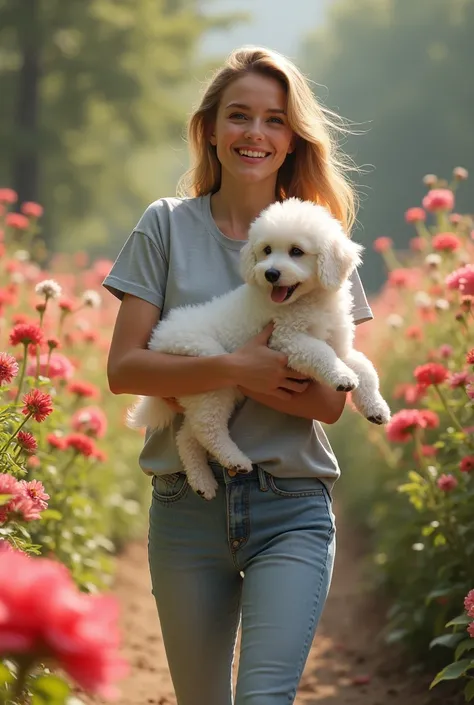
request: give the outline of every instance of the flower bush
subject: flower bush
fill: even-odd
[[[49,671],[51,663],[68,675],[78,686],[105,697],[114,694],[114,680],[123,673],[123,665],[115,652],[119,644],[116,629],[116,608],[110,598],[96,594],[109,588],[113,574],[113,556],[120,544],[142,530],[145,512],[141,512],[148,483],[136,466],[139,437],[122,429],[127,400],[114,399],[106,390],[106,357],[117,306],[112,296],[102,303],[100,283],[112,264],[104,260],[88,264],[85,252],[72,256],[58,254],[48,258],[40,238],[41,205],[23,202],[20,213],[10,212],[17,196],[10,188],[0,190],[0,573],[0,702],[24,702],[29,691],[33,703],[64,703],[70,686]]]
[[[456,168],[450,183],[430,174],[424,179],[428,190],[421,205],[406,210],[405,219],[416,230],[408,248],[397,251],[391,239],[382,236],[373,243],[387,266],[387,282],[372,303],[376,320],[357,330],[357,345],[377,364],[383,393],[390,403],[394,415],[386,428],[375,428],[348,408],[340,422],[329,431],[342,467],[340,496],[348,512],[368,529],[373,553],[372,577],[375,585],[383,589],[391,604],[387,619],[386,640],[403,644],[431,669],[446,662],[443,649],[428,649],[430,642],[444,633],[444,625],[459,612],[459,605],[474,583],[474,408],[474,224],[472,216],[455,212],[457,188],[468,176],[466,169]],[[361,436],[369,440],[360,444]]]

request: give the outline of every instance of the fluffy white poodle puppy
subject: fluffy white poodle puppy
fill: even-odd
[[[248,241],[241,251],[241,270],[245,284],[204,304],[174,308],[154,329],[149,344],[150,349],[165,353],[194,356],[216,355],[235,351],[273,320],[274,327],[269,346],[287,355],[289,367],[312,379],[322,382],[339,391],[352,391],[353,405],[370,421],[377,424],[388,423],[391,411],[380,393],[378,376],[372,363],[353,347],[355,325],[351,313],[353,302],[348,278],[360,261],[362,247],[348,238],[337,220],[323,207],[307,201],[293,198],[270,205],[251,224]],[[177,400],[185,410],[184,420],[177,434],[177,448],[191,487],[207,500],[215,495],[217,484],[208,463],[208,454],[225,467],[240,472],[251,471],[252,464],[231,439],[228,430],[228,419],[243,396],[237,389],[228,388],[208,393],[181,397]],[[173,421],[175,414],[160,397],[140,397],[136,405],[129,411],[128,424],[132,427],[164,428]]]

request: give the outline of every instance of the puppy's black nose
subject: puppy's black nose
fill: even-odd
[[[268,282],[273,283],[277,282],[281,275],[280,271],[274,268],[269,268],[265,273],[265,277]]]

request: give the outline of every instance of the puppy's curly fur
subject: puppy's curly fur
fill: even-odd
[[[248,241],[241,251],[241,270],[245,283],[233,291],[200,305],[177,307],[155,327],[149,343],[150,349],[166,353],[192,356],[217,355],[235,351],[273,320],[274,329],[269,346],[286,354],[291,368],[314,380],[321,381],[339,391],[352,391],[353,405],[370,421],[379,424],[389,422],[391,411],[379,392],[379,380],[374,366],[364,355],[353,348],[355,326],[351,313],[353,304],[349,276],[360,263],[362,247],[348,238],[337,220],[323,207],[307,201],[293,198],[270,205],[251,224]],[[252,464],[231,439],[228,430],[228,419],[243,396],[237,389],[227,388],[208,393],[181,397],[177,400],[185,408],[185,416],[176,438],[178,450],[191,487],[207,500],[215,495],[217,484],[208,464],[208,453],[225,467],[241,472],[250,471]],[[141,396],[128,415],[128,426],[161,429],[172,423],[175,414],[161,398]]]

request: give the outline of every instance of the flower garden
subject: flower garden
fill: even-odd
[[[0,188],[0,392],[0,704],[79,705],[81,690],[104,699],[113,699],[128,668],[121,656],[118,606],[110,594],[115,556],[121,545],[145,531],[148,481],[136,468],[141,437],[123,427],[128,398],[112,397],[107,388],[106,357],[118,303],[111,296],[102,296],[100,285],[112,262],[104,260],[89,262],[86,253],[47,255],[41,239],[41,205],[24,202],[16,213],[16,193]],[[414,231],[409,249],[398,251],[390,239],[382,236],[373,243],[387,266],[387,282],[372,304],[376,320],[358,329],[358,346],[377,364],[383,393],[392,406],[393,418],[386,428],[374,427],[349,409],[329,432],[343,470],[338,502],[369,535],[371,550],[370,578],[389,604],[385,640],[402,644],[415,664],[432,670],[434,691],[443,680],[458,680],[467,700],[474,700],[474,280],[474,218],[456,212],[456,193],[469,176],[463,168],[456,168],[450,183],[428,174],[424,202],[404,214]]]

